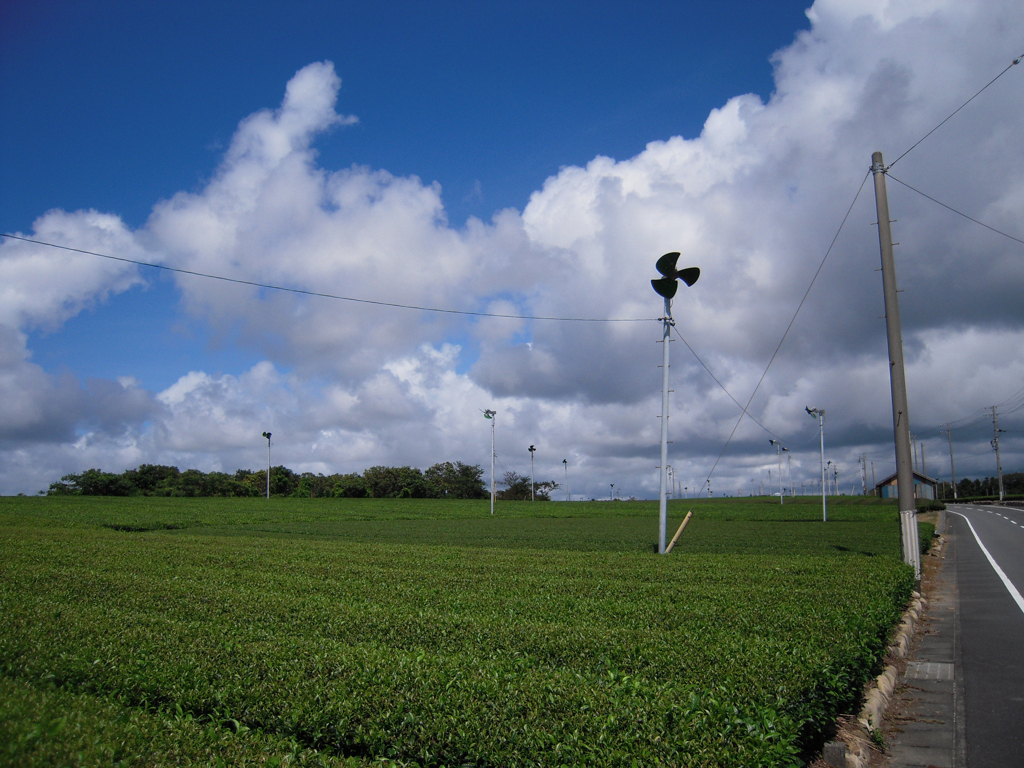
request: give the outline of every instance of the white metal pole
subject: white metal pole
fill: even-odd
[[[824,447],[823,436],[823,422],[825,413],[823,410],[818,412],[820,436],[821,456],[822,495],[823,511],[823,522],[827,522],[827,508],[825,478]]]
[[[791,497],[795,498],[795,485],[793,480],[792,471],[792,466],[791,462],[792,458],[792,452],[787,449],[787,456],[788,474],[790,483],[791,493]]]
[[[535,446],[531,445],[529,449],[531,456],[531,501],[535,501],[535,485],[534,462],[534,458]]]
[[[270,497],[270,475],[271,463],[270,446],[272,433],[263,431],[262,436],[266,438],[268,442],[268,466],[266,480],[266,497],[268,501]]]
[[[781,462],[781,444],[777,445],[778,467],[778,471],[780,491],[780,506],[782,506],[784,502],[784,497],[782,481]]]
[[[491,455],[491,489],[490,510],[490,514],[494,515],[495,495],[495,426],[496,414],[492,414],[491,419],[492,424]]]
[[[671,315],[671,300],[665,297],[665,316],[663,320],[663,385],[661,431],[661,467],[659,509],[659,537],[658,550],[659,554],[665,554],[666,542],[667,510],[667,488],[668,472],[667,459],[669,404],[669,368],[670,358],[669,351],[672,320]]]

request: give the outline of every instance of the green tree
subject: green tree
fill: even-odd
[[[51,483],[46,493],[47,496],[68,495],[81,495],[81,489],[79,482],[81,476],[76,474],[67,474],[58,481]]]
[[[331,497],[348,498],[364,498],[369,495],[364,479],[359,475],[355,473],[331,476],[337,478],[330,493]]]
[[[363,471],[363,479],[370,496],[374,498],[423,498],[427,496],[427,486],[419,469],[408,467],[390,467],[376,466]]]
[[[81,495],[112,496],[128,496],[131,488],[120,475],[104,472],[99,469],[89,469],[78,476],[77,484],[81,490]]]
[[[293,493],[294,496],[304,498],[321,498],[330,496],[332,491],[336,476],[327,477],[322,474],[315,474],[307,472],[301,475],[296,489]]]
[[[137,469],[125,471],[122,476],[129,486],[131,495],[169,495],[176,486],[180,473],[177,467],[160,465],[142,464]]]
[[[461,462],[444,462],[433,465],[425,471],[423,476],[427,486],[428,495],[433,498],[445,498],[470,499],[485,498],[488,494],[482,478],[483,470],[479,465],[468,465]]]
[[[514,471],[506,471],[500,484],[505,486],[504,490],[497,492],[496,497],[502,500],[513,500],[526,501],[531,500],[531,482],[529,477],[522,476]],[[551,480],[533,484],[533,498],[538,501],[550,501],[550,492],[558,488],[559,484]]]

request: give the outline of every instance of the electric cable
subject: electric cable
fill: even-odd
[[[0,236],[35,244],[171,272],[272,290],[343,301],[420,311],[491,318],[578,322],[610,323],[623,322],[645,322],[658,321],[660,318],[592,318],[537,316],[471,311],[430,307],[350,297],[276,285],[206,273],[85,250],[0,232]]]
[[[673,322],[672,327],[676,334],[691,352],[694,357],[722,390],[739,408],[745,412],[747,416],[759,426],[767,433],[776,439],[780,437],[766,427],[749,413],[744,407],[726,388],[710,369],[697,354],[687,340],[683,337]]]
[[[1024,245],[1024,239],[1019,238],[997,229],[954,208],[942,202],[892,175],[890,172],[886,171],[886,175],[891,179],[942,207],[987,229],[1023,245]]]
[[[1024,54],[1016,58],[1001,72],[943,120],[939,123],[892,162],[888,167],[890,168],[919,145],[990,86],[998,80],[1010,69],[1021,62],[1024,58]]]
[[[838,239],[859,197],[868,178],[871,174],[870,169],[864,176],[852,201],[819,265],[812,278],[787,327],[773,353],[739,418],[733,428],[713,466],[699,492],[703,491],[705,485],[710,486],[710,479],[722,458],[750,405],[778,354],[797,318]]]

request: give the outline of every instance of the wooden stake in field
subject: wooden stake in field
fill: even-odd
[[[665,551],[665,554],[669,554],[672,550],[679,539],[684,529],[692,516],[692,509],[687,514]]]

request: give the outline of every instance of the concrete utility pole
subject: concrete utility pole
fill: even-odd
[[[922,440],[920,444],[921,452],[921,474],[927,476],[926,464],[925,455],[925,445]]]
[[[957,501],[957,492],[955,476],[955,469],[952,438],[951,433],[951,428],[949,424],[945,425],[949,443],[951,470],[951,474],[953,494],[953,499]]]
[[[668,449],[669,391],[670,338],[671,328],[674,323],[671,314],[671,299],[665,297],[664,302],[665,315],[662,319],[663,323],[663,387],[661,425],[661,467],[659,509],[659,539],[658,550],[659,554],[665,554],[667,517]]]
[[[860,462],[862,467],[862,495],[867,496],[866,479],[866,455],[862,454],[860,458]]]
[[[890,376],[898,491],[898,503],[901,521],[904,562],[914,567],[916,578],[920,578],[920,555],[916,515],[916,505],[910,445],[910,425],[897,288],[885,177],[886,171],[881,152],[873,152],[871,169],[874,179],[877,218],[883,283],[885,314],[890,365]]]
[[[996,406],[992,406],[992,413],[994,433],[994,438],[992,441],[992,445],[995,451],[997,460],[997,468],[999,488],[999,500],[1004,501],[1004,487],[999,445],[999,433],[1006,430],[1000,430],[998,427]]]
[[[563,459],[563,463],[565,471],[565,478],[566,498],[566,502],[570,501],[567,470],[567,459]]]

